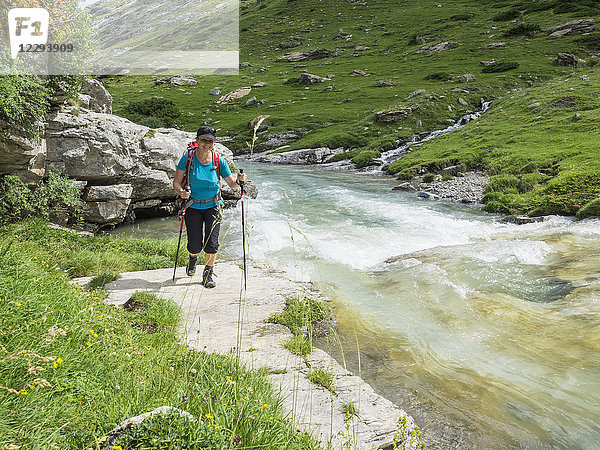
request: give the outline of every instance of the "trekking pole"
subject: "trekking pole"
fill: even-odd
[[[178,243],[177,248],[175,261],[174,266],[173,278],[172,279],[174,283],[175,281],[176,275],[176,271],[180,247],[182,235],[182,230],[183,230],[185,214],[186,210],[189,205],[188,204],[184,204],[183,206],[183,210],[181,222],[180,226]]]
[[[241,217],[242,231],[243,253],[243,260],[244,282],[244,289],[246,289],[247,283],[246,255],[245,232],[245,205],[244,198],[245,200],[244,193],[245,195],[244,181],[239,182],[240,186],[242,195],[241,196],[241,203],[242,213]],[[243,168],[238,171],[243,175]]]

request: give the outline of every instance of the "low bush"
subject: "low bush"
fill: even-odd
[[[17,177],[12,175],[3,176],[0,180],[0,225],[2,225],[35,216],[47,219],[52,215],[63,215],[73,222],[79,221],[82,209],[81,188],[66,176],[51,173],[48,178],[38,184],[27,185]]]
[[[358,167],[356,168],[362,168],[368,166],[372,161],[372,160],[381,156],[380,152],[376,150],[363,150],[359,154],[352,158],[352,162]]]
[[[507,61],[503,62],[497,62],[486,66],[482,69],[482,73],[498,73],[507,71],[515,69],[519,67],[519,63],[515,62],[510,62]]]
[[[504,36],[508,37],[521,35],[526,36],[532,36],[537,33],[541,31],[541,28],[539,24],[520,24],[508,30],[504,34]]]
[[[600,197],[589,202],[582,207],[576,214],[578,218],[583,219],[590,217],[600,217]]]
[[[430,74],[423,78],[426,80],[439,81],[448,81],[452,79],[451,75],[445,72],[438,72]]]
[[[509,9],[509,10],[502,12],[498,14],[491,19],[494,21],[506,21],[515,19],[521,15],[521,12],[517,9]]]
[[[159,97],[153,97],[130,102],[123,110],[123,116],[136,123],[148,126],[151,128],[166,127],[171,127],[175,124],[175,120],[181,115],[181,111],[172,100]]]
[[[428,173],[423,176],[423,182],[425,183],[429,183],[433,182],[435,178],[435,174],[431,173]]]

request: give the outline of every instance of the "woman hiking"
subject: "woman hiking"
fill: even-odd
[[[196,139],[189,144],[187,153],[183,155],[177,166],[173,183],[173,187],[182,199],[192,199],[191,203],[185,212],[185,219],[188,241],[187,247],[189,254],[189,261],[185,271],[189,277],[194,275],[199,254],[203,249],[205,253],[205,264],[202,280],[202,284],[207,288],[214,288],[216,284],[212,277],[217,252],[219,244],[218,240],[222,216],[221,212],[222,202],[218,178],[223,177],[231,189],[240,189],[240,183],[246,182],[246,174],[238,173],[236,177],[232,174],[225,159],[213,150],[217,134],[212,127],[203,126],[198,129]]]

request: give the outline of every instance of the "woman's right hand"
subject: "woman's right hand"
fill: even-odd
[[[186,198],[187,200],[190,196],[190,190],[188,186],[187,188],[181,191],[180,197],[185,200]]]

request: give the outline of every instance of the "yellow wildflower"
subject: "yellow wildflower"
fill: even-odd
[[[21,306],[22,304],[19,302],[15,302],[16,307],[17,306]]]
[[[56,369],[58,366],[57,362],[53,362],[53,367]]]
[[[20,395],[26,395],[29,393],[26,390],[22,389],[19,392]]]
[[[123,450],[121,446],[119,445],[115,446],[112,446],[112,449],[115,450]]]
[[[271,405],[267,404],[263,404],[263,407],[266,408],[270,408]]]
[[[61,364],[62,364],[63,361],[62,358],[59,357],[59,359],[58,357],[56,362],[60,365]]]
[[[206,416],[205,417],[208,419],[212,419],[213,416],[209,413],[208,413],[204,415]]]
[[[85,344],[89,347],[91,347],[91,342],[89,341]]]

